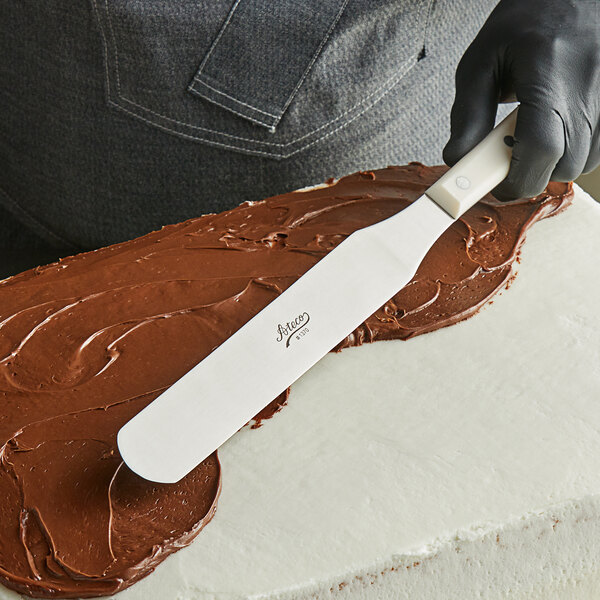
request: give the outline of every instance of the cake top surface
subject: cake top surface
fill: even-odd
[[[148,574],[169,554],[190,543],[214,514],[221,484],[221,468],[215,453],[179,484],[164,486],[143,481],[125,468],[116,449],[116,433],[122,425],[267,304],[354,230],[391,216],[417,198],[444,170],[414,164],[352,175],[325,187],[283,195],[171,226],[138,239],[34,269],[0,283],[0,391],[5,409],[0,420],[0,540],[0,580],[7,586],[34,596],[73,597],[106,595],[121,590]],[[504,206],[488,197],[465,215],[433,247],[411,282],[339,345],[337,350],[378,340],[407,339],[461,321],[474,314],[513,278],[518,249],[529,226],[542,217],[557,213],[569,203],[572,193],[568,184],[553,184],[545,195]],[[277,446],[276,427],[295,414],[288,406],[277,419],[255,432],[247,428],[237,437],[260,440],[270,428]],[[318,416],[310,431],[316,449],[329,440],[331,422]],[[307,479],[320,459],[307,452],[297,476]],[[281,397],[253,423],[272,416],[286,400]],[[332,384],[323,380],[322,401],[326,411]],[[490,394],[477,380],[471,384],[487,398]],[[377,353],[379,364],[388,364],[380,348]],[[440,341],[426,343],[431,352]],[[319,395],[317,378],[312,395]]]

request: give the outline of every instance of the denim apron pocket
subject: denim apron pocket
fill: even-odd
[[[287,158],[331,136],[362,115],[396,85],[423,54],[429,13],[434,0],[303,0],[235,0],[207,2],[184,0],[174,3],[157,0],[92,0],[104,47],[107,98],[109,104],[152,126],[187,139],[241,152],[279,159]]]

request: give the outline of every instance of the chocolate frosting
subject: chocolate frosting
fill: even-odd
[[[121,426],[252,317],[353,231],[391,216],[421,195],[446,169],[415,164],[355,174],[318,189],[287,194],[163,228],[144,237],[37,268],[0,282],[0,392],[3,406],[0,416],[0,582],[16,591],[36,597],[91,597],[117,593],[151,572],[167,555],[190,543],[215,513],[221,474],[216,452],[177,485],[147,483],[128,470],[119,457],[115,436]],[[451,227],[429,252],[413,280],[335,349],[385,339],[404,339],[467,319],[511,280],[516,255],[529,225],[566,207],[573,196],[570,184],[553,184],[538,198],[503,205],[488,196]],[[255,427],[282,407],[287,397],[283,394],[250,423]]]

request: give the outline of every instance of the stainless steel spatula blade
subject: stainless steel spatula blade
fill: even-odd
[[[122,458],[131,469],[146,479],[166,483],[177,482],[207,457],[410,281],[428,250],[455,219],[499,183],[507,175],[511,155],[509,141],[504,140],[514,132],[516,110],[480,144],[405,210],[381,222],[353,233],[245,325],[125,425],[118,434],[118,445]]]

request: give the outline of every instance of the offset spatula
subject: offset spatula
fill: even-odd
[[[406,209],[381,222],[354,232],[239,330],[125,425],[117,434],[120,454],[128,466],[142,477],[156,482],[173,483],[181,479],[214,451],[410,281],[427,252],[442,233],[461,215],[504,179],[508,173],[517,114],[516,109],[479,144]]]

